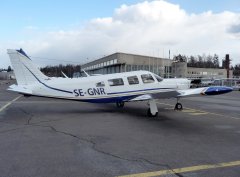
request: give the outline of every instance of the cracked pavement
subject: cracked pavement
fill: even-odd
[[[28,98],[22,97],[0,113],[0,166],[1,176],[96,176],[115,176],[177,168],[209,163],[223,162],[240,160],[240,143],[239,139],[240,125],[240,120],[229,119],[226,117],[217,118],[213,115],[201,115],[196,117],[186,114],[168,109],[163,105],[159,105],[159,119],[150,119],[146,117],[146,110],[147,106],[144,102],[132,103],[127,103],[125,108],[121,109],[116,109],[114,104],[91,104],[49,99],[33,97]],[[240,172],[239,167],[233,167],[223,170],[216,170],[166,175],[164,176],[206,176],[237,176]],[[11,93],[4,90],[5,86],[1,86],[0,94],[1,102],[1,106],[19,95]],[[205,105],[201,101],[196,103],[191,99],[187,101],[183,99],[184,105],[200,107],[207,110],[212,106],[213,110],[218,111],[217,105]],[[239,101],[235,95],[230,95],[232,100],[235,102]],[[233,116],[240,115],[239,109],[232,113]],[[176,100],[166,100],[171,103]],[[229,105],[224,104],[225,107]]]

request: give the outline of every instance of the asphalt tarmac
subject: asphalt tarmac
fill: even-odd
[[[173,111],[176,99],[158,100],[159,113],[157,118],[150,118],[146,117],[148,106],[145,102],[126,103],[124,108],[116,108],[115,104],[94,104],[35,97],[24,97],[6,90],[10,83],[1,81],[0,86],[0,176],[9,177],[40,177],[44,176],[69,177],[100,177],[129,175],[136,176],[162,176],[195,177],[218,177],[222,176],[235,177],[240,177],[240,92],[236,91],[224,95],[207,97],[199,97],[182,99],[183,111]]]

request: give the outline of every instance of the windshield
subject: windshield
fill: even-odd
[[[163,79],[159,76],[155,74],[154,73],[154,77],[158,80],[156,81],[161,82]]]

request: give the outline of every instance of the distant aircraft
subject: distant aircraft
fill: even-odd
[[[182,110],[182,105],[179,101],[180,97],[207,95],[216,95],[231,92],[233,88],[227,87],[210,87],[190,89],[190,81],[187,79],[164,79],[148,71],[138,71],[101,75],[91,76],[87,74],[88,77],[76,78],[53,78],[45,76],[33,63],[29,56],[21,49],[20,50],[8,49],[8,53],[14,70],[17,82],[17,85],[11,85],[8,90],[14,91],[22,94],[26,96],[37,96],[71,100],[95,103],[116,103],[117,107],[124,107],[124,102],[141,101],[148,101],[149,107],[147,114],[150,117],[154,117],[158,115],[158,109],[156,103],[156,99],[177,98],[177,102],[175,106],[176,110]]]

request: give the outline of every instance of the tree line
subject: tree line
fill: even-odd
[[[220,68],[219,61],[219,56],[216,54],[212,55],[208,55],[202,54],[204,55],[191,56],[193,55],[189,56],[178,54],[180,55],[174,56],[173,60],[175,61],[182,62],[187,62],[187,66],[190,67],[207,68]]]
[[[0,67],[0,72],[4,72],[3,71],[9,72],[13,71],[11,67],[12,66],[8,66],[8,68],[7,69],[1,68]]]
[[[179,62],[187,62],[187,66],[190,67],[207,68],[227,68],[226,64],[226,60],[224,59],[222,59],[222,65],[224,65],[220,67],[219,61],[219,57],[217,54],[211,55],[207,55],[203,54],[203,55],[192,56],[188,56],[179,54],[173,57],[173,60]],[[233,76],[238,77],[240,77],[240,64],[236,64],[235,66],[230,66],[230,69],[233,70]]]
[[[43,73],[49,77],[63,77],[63,76],[62,72],[67,75],[67,76],[71,78],[73,77],[73,73],[78,72],[80,72],[81,66],[79,65],[75,65],[69,64],[65,65],[59,64],[61,65],[53,66],[47,66],[39,69],[43,72]]]
[[[240,77],[240,64],[236,64],[233,68],[233,65],[231,68],[233,71],[233,76],[238,77]]]

